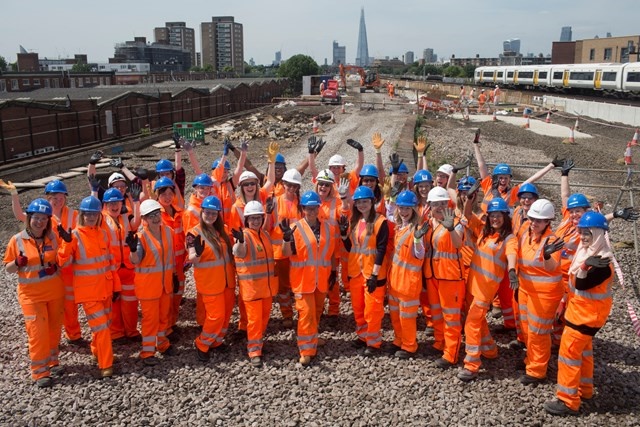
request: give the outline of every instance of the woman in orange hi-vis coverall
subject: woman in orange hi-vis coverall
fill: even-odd
[[[247,349],[251,364],[255,367],[262,367],[262,357],[263,337],[269,321],[272,302],[276,292],[278,284],[274,274],[274,262],[271,238],[263,228],[263,225],[268,224],[263,206],[257,201],[251,201],[246,205],[243,213],[245,224],[244,230],[231,230],[236,242],[233,247],[240,290],[240,297],[244,302],[247,319]]]
[[[350,286],[350,293],[358,338],[355,345],[362,346],[366,345],[364,356],[371,356],[380,353],[382,344],[381,325],[384,314],[384,302],[389,260],[387,256],[387,248],[389,236],[389,227],[385,218],[377,213],[374,206],[375,198],[374,192],[369,187],[361,186],[355,190],[353,197],[354,204],[351,219],[349,223],[349,236],[342,231],[346,217],[340,219],[341,225],[341,234],[345,247],[349,252],[348,271]]]
[[[581,400],[593,398],[593,337],[606,322],[612,306],[612,293],[613,269],[611,263],[613,254],[605,234],[608,229],[608,223],[604,215],[594,211],[583,214],[577,226],[582,239],[569,270],[570,297],[565,314],[566,326],[562,335],[558,361],[558,381],[556,395],[557,399],[545,402],[544,407],[546,411],[554,415],[576,414],[580,406]]]
[[[273,203],[272,222],[275,225],[270,233],[274,250],[275,268],[278,284],[278,300],[283,320],[283,327],[290,328],[293,326],[293,314],[291,298],[290,267],[290,262],[289,257],[284,255],[282,249],[282,231],[279,226],[282,220],[288,220],[291,224],[302,217],[302,210],[300,206],[300,188],[302,184],[300,173],[295,169],[289,169],[284,174],[282,180],[285,190],[284,194],[277,196]]]
[[[515,285],[517,281],[517,276],[515,271],[517,252],[517,238],[513,235],[509,208],[506,202],[500,198],[494,198],[489,203],[487,211],[488,216],[477,242],[475,251],[471,261],[468,282],[473,298],[465,323],[465,344],[466,356],[464,360],[464,368],[457,373],[458,378],[464,381],[469,381],[475,378],[481,365],[481,355],[487,358],[496,358],[498,354],[497,346],[490,333],[486,318],[487,311],[491,308],[491,303],[506,272]]]
[[[518,303],[522,331],[527,351],[525,360],[526,372],[519,380],[524,384],[540,383],[545,380],[551,352],[551,336],[556,310],[564,293],[561,277],[560,254],[564,242],[553,235],[551,223],[555,216],[555,210],[551,202],[545,199],[538,199],[531,206],[528,212],[530,227],[520,238],[518,254],[518,276],[519,280]]]
[[[434,348],[443,352],[443,356],[436,360],[436,366],[445,369],[457,364],[462,332],[461,316],[466,294],[463,272],[462,257],[459,250],[463,242],[464,229],[467,220],[456,218],[454,211],[448,207],[451,200],[446,189],[441,187],[434,187],[429,193],[428,200],[431,206],[431,217],[429,221],[430,227],[425,237],[427,249],[424,265],[424,273],[427,280],[427,288],[428,296],[434,328]]]
[[[423,238],[429,226],[428,222],[420,225],[420,218],[416,209],[418,198],[413,192],[406,190],[398,195],[395,202],[396,210],[394,217],[396,228],[394,239],[395,252],[393,256],[389,274],[389,304],[390,316],[394,332],[394,339],[393,343],[396,357],[405,359],[416,353],[418,346],[416,338],[416,320],[420,302],[420,295],[422,288],[422,267],[424,260],[425,251]]]
[[[39,387],[50,387],[52,383],[51,374],[61,373],[62,369],[58,360],[58,346],[60,338],[64,306],[64,286],[57,264],[58,240],[51,229],[52,208],[49,202],[43,199],[36,199],[31,202],[26,211],[26,229],[12,237],[5,252],[4,261],[7,273],[17,273],[18,277],[17,296],[23,312],[28,339],[32,378]]]
[[[201,223],[187,232],[187,245],[189,249],[189,262],[193,263],[193,272],[196,289],[202,296],[206,314],[205,321],[201,332],[194,342],[198,359],[202,361],[209,361],[209,350],[217,348],[221,346],[226,335],[235,300],[235,268],[231,243],[221,216],[222,204],[216,196],[209,196],[203,200],[201,207]]]
[[[135,295],[134,279],[135,275],[134,268],[129,259],[129,248],[126,243],[126,239],[130,232],[134,231],[132,224],[140,222],[139,209],[139,199],[141,187],[132,182],[131,186],[133,215],[122,214],[121,209],[125,199],[122,194],[117,188],[110,188],[103,194],[103,227],[109,234],[111,246],[110,251],[114,259],[121,285],[120,289],[114,289],[114,297],[112,305],[112,319],[110,327],[112,340],[128,338],[138,342],[141,336],[138,330],[138,301]]]
[[[318,215],[321,202],[319,195],[315,192],[309,191],[302,195],[300,203],[304,213],[304,218],[290,224],[289,220],[282,220],[280,226],[283,234],[282,253],[290,256],[291,268],[291,284],[298,313],[297,342],[300,355],[299,363],[303,366],[308,366],[316,355],[318,343],[318,327],[323,310],[325,297],[329,286],[336,285],[338,260],[336,256],[338,248],[342,245],[338,236],[338,229],[336,224],[332,224],[328,221],[320,221]]]
[[[58,226],[58,232],[63,241],[58,255],[59,265],[71,264],[73,271],[73,281],[75,301],[82,306],[92,333],[91,350],[96,359],[103,378],[112,376],[113,353],[110,329],[112,298],[114,290],[120,288],[119,278],[110,249],[110,239],[108,234],[101,226],[102,217],[101,212],[101,202],[92,195],[83,199],[79,206],[80,213],[77,227],[73,230],[65,230],[62,226]]]
[[[156,350],[167,357],[173,355],[174,351],[166,334],[169,324],[169,319],[172,299],[173,279],[175,264],[175,255],[172,230],[162,222],[161,215],[162,206],[156,200],[148,199],[141,203],[140,208],[143,225],[142,230],[135,234],[130,234],[127,239],[130,250],[130,260],[135,266],[135,291],[140,304],[142,315],[141,325],[142,339],[142,349],[140,353],[140,357],[145,365],[150,366],[156,365],[158,361],[155,356]]]

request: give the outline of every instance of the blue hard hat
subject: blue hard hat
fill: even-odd
[[[538,191],[535,185],[531,183],[525,183],[520,186],[517,196],[519,197],[524,193],[530,193],[538,197],[539,195]]]
[[[397,196],[396,203],[397,206],[406,207],[413,207],[417,206],[418,202],[417,195],[413,192],[408,190],[404,190]]]
[[[212,170],[217,168],[220,162],[220,159],[217,159],[213,161],[211,167]],[[224,167],[225,169],[229,170],[231,169],[230,164],[228,160],[225,160]]]
[[[319,195],[314,191],[307,191],[301,196],[300,201],[301,206],[306,207],[312,207],[319,206],[321,205],[321,201]]]
[[[469,191],[474,184],[476,184],[476,180],[474,177],[468,176],[464,176],[458,181],[458,185],[457,187],[458,191]]]
[[[170,178],[166,177],[162,177],[156,181],[154,185],[154,191],[155,191],[162,188],[171,188],[175,189],[175,183]]]
[[[608,223],[605,216],[599,212],[593,211],[588,211],[582,215],[577,225],[578,228],[600,228],[606,231],[609,230]]]
[[[433,182],[433,179],[432,174],[428,171],[423,169],[416,171],[416,172],[413,177],[413,184],[417,184],[425,182]]]
[[[52,217],[52,207],[50,203],[46,200],[42,198],[35,198],[29,205],[26,210],[26,213],[41,213]]]
[[[512,176],[512,172],[510,167],[505,163],[499,163],[494,167],[493,171],[493,175],[508,175]]]
[[[510,211],[509,207],[506,201],[503,199],[499,197],[495,197],[489,201],[487,209],[487,213],[496,212],[504,212],[509,213]]]
[[[95,212],[99,213],[101,210],[101,203],[99,199],[93,196],[88,196],[81,201],[78,209],[82,212]]]
[[[280,153],[278,153],[275,158],[275,163],[286,163],[285,157]]]
[[[156,167],[155,171],[158,173],[165,172],[170,172],[174,171],[174,167],[172,162],[166,159],[161,159],[156,163]]]
[[[211,178],[208,174],[202,173],[204,174],[200,174],[195,177],[193,182],[192,187],[201,186],[206,186],[211,187],[213,186],[213,182]]]
[[[103,195],[103,201],[104,203],[113,202],[124,201],[124,198],[121,191],[115,188],[111,188],[107,190],[106,190]]]
[[[379,178],[378,170],[377,170],[376,166],[369,164],[363,166],[359,175],[361,177],[368,176],[372,177]]]
[[[401,163],[398,170],[398,174],[401,173],[408,173],[408,167],[403,163],[405,162]],[[389,175],[393,174],[393,167],[392,165],[389,169]]]
[[[219,198],[215,196],[208,196],[202,201],[201,206],[202,209],[210,209],[218,212],[222,210],[222,207],[221,202]]]
[[[586,208],[590,208],[591,206],[588,200],[584,194],[579,193],[575,193],[570,196],[567,200],[567,209],[569,209],[581,207]]]
[[[375,199],[375,196],[373,192],[369,187],[363,186],[359,186],[355,191],[353,195],[353,200],[366,199]]]
[[[67,195],[68,193],[66,185],[62,182],[58,180],[54,180],[50,182],[45,186],[45,194],[60,193]]]

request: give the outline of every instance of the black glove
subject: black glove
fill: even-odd
[[[414,238],[416,239],[420,239],[426,234],[428,230],[430,225],[428,221],[427,221],[421,226],[420,226],[416,223],[414,230]]]
[[[545,260],[546,260],[550,259],[551,255],[556,252],[562,249],[565,243],[563,239],[558,239],[556,240],[552,243],[548,243],[550,237],[546,238],[543,250],[543,256]]]
[[[229,139],[225,137],[223,141],[223,152],[224,156],[228,156],[230,149],[231,149],[230,144],[231,144]]]
[[[120,169],[124,168],[125,166],[121,158],[119,156],[118,158],[112,159],[110,162],[110,166]]]
[[[279,225],[279,226],[283,234],[283,241],[286,242],[291,242],[291,241],[293,237],[293,233],[296,228],[296,226],[293,227],[293,230],[290,226],[290,224],[289,219],[283,218]]]
[[[364,151],[363,150],[363,147],[361,143],[350,138],[348,139],[347,139],[346,143],[353,148],[354,148],[360,152]]]
[[[135,173],[135,174],[140,180],[144,180],[143,181],[148,179],[148,170],[144,168],[138,168]]]
[[[63,226],[60,223],[57,228],[58,236],[66,242],[69,243],[72,241],[72,237],[71,228],[68,229],[70,230],[65,230]]]
[[[275,201],[274,197],[269,197],[266,199],[265,206],[265,211],[267,214],[271,214],[273,212],[275,205]]]
[[[112,297],[112,302],[113,302],[117,301],[120,297],[120,292],[113,292]]]
[[[467,198],[469,198],[473,197],[476,192],[477,192],[481,185],[481,181],[478,179],[471,187],[467,192]]]
[[[575,164],[574,160],[572,159],[565,159],[561,167],[561,172],[562,176],[568,176],[570,171],[574,168]]]
[[[92,174],[88,176],[88,180],[90,184],[92,192],[98,192],[101,185],[101,180],[98,178],[93,174]]]
[[[563,158],[558,158],[558,155],[556,155],[551,161],[551,162],[554,166],[555,167],[562,167],[565,161],[565,159]]]
[[[347,216],[343,215],[341,215],[338,221],[340,232],[341,237],[346,237],[348,233],[349,226],[349,222]]]
[[[404,183],[397,181],[399,182],[395,182],[390,191],[390,194],[389,194],[391,198],[395,198],[404,188],[405,187]]]
[[[239,230],[233,229],[231,230],[232,234],[235,239],[237,243],[244,243],[244,235],[241,227]]]
[[[28,262],[28,258],[25,256],[24,255],[22,251],[20,251],[18,257],[17,256],[14,262],[15,262],[15,264],[18,268],[26,266]]]
[[[173,141],[174,141],[174,145],[176,149],[180,149],[181,148],[180,143],[180,139],[181,137],[179,133],[177,132],[175,132],[172,137]]]
[[[102,158],[102,151],[95,151],[90,158],[89,163],[93,165],[97,164]]]
[[[492,175],[492,188],[493,190],[497,190],[499,186],[499,180],[498,175],[494,175],[496,174]]]
[[[608,266],[611,260],[607,257],[603,258],[599,255],[594,255],[596,256],[591,256],[586,259],[585,261],[585,265],[596,268],[603,268]]]
[[[378,286],[378,280],[377,275],[373,274],[366,280],[366,284],[367,290],[370,293],[376,292],[375,291]]]
[[[127,236],[125,240],[125,242],[129,248],[131,253],[136,253],[139,240],[139,239],[137,235],[134,231],[130,231]]]
[[[637,212],[631,207],[627,207],[625,208],[616,210],[613,214],[614,218],[621,218],[627,221],[636,221],[640,216],[640,214]]]
[[[513,291],[517,291],[519,287],[519,280],[516,272],[513,268],[508,271],[510,286],[510,287]]]
[[[308,138],[308,153],[311,154],[315,153],[317,148],[318,144],[316,136],[312,136]]]
[[[202,254],[204,250],[204,243],[201,236],[197,235],[192,241],[192,245],[195,251],[196,255],[196,256],[200,257]]]
[[[315,149],[315,153],[318,154],[319,154],[325,145],[326,143],[321,137],[318,141]]]
[[[480,138],[481,130],[479,129],[477,129],[475,133],[475,136],[473,142],[475,144],[479,144],[480,142]]]
[[[471,159],[470,155],[467,159],[458,164],[454,165],[453,169],[452,170],[453,173],[457,173],[459,171],[467,168],[471,163]]]
[[[138,202],[140,200],[140,196],[142,192],[142,186],[134,182],[130,184],[129,188],[129,192],[134,202]]]
[[[337,274],[336,270],[331,270],[328,281],[329,286],[329,290],[332,290],[334,287],[337,281]]]
[[[173,288],[173,292],[174,294],[178,293],[180,284],[177,274],[173,274],[172,279]]]
[[[399,156],[397,153],[392,153],[389,158],[392,166],[392,173],[394,174],[398,174],[400,166],[403,162],[403,161]]]

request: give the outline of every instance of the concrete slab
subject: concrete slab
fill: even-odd
[[[79,167],[75,168],[71,168],[70,171],[80,172],[82,173],[86,173],[88,169],[87,167]]]
[[[108,162],[106,163],[99,163],[95,165],[96,169],[100,169],[108,167],[110,167],[110,163]]]
[[[32,183],[36,184],[45,185],[50,182],[54,180],[59,180],[62,178],[58,175],[54,176],[50,176],[35,180],[31,181]]]
[[[174,145],[174,141],[172,140],[166,140],[152,145],[153,147],[158,148],[166,148]]]
[[[83,175],[83,171],[68,171],[70,172],[65,172],[57,175],[64,179],[73,177],[81,175]],[[86,167],[85,170],[84,172],[86,172]]]
[[[13,183],[17,189],[29,189],[40,188],[44,188],[46,184],[32,182],[28,182],[24,183],[15,182]]]
[[[569,127],[551,123],[546,123],[544,120],[530,119],[530,126],[529,130],[538,134],[552,137],[565,138],[570,138],[570,129]],[[526,124],[527,119],[520,117],[516,117],[497,115],[498,121],[508,123],[515,126],[522,127]],[[492,115],[471,115],[469,122],[485,122],[492,121],[493,117]],[[592,136],[588,134],[576,131],[574,131],[574,139],[583,139],[592,138]],[[462,121],[462,115],[457,113],[451,116]]]

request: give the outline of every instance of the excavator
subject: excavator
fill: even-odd
[[[346,93],[347,89],[346,82],[346,73],[350,71],[354,71],[358,73],[360,77],[360,93],[364,93],[368,90],[372,90],[378,94],[380,90],[381,84],[377,71],[373,70],[366,70],[360,66],[346,65],[340,64],[339,68],[340,76],[340,80],[342,88]]]

